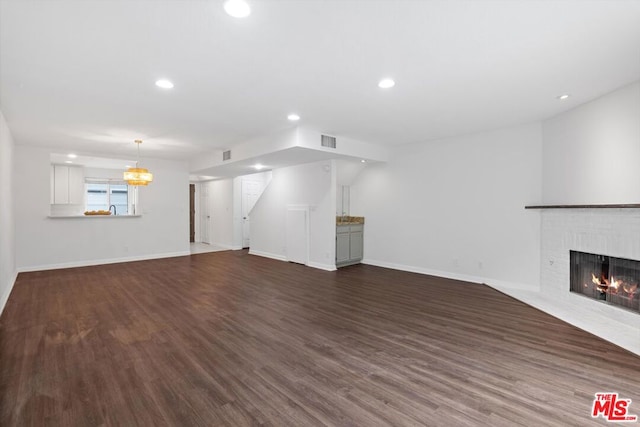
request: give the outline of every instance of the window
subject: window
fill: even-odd
[[[114,215],[134,215],[135,188],[127,185],[124,181],[100,179],[86,179],[86,210],[90,211],[95,210],[115,210]]]

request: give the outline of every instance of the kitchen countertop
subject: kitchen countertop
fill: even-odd
[[[78,215],[49,215],[46,217],[53,219],[67,218],[65,219],[73,218],[129,218],[140,217],[143,215],[85,215],[82,214]]]
[[[364,217],[346,216],[337,216],[336,219],[336,224],[337,226],[344,225],[355,225],[364,224]]]

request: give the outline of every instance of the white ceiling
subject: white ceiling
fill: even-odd
[[[198,175],[205,175],[202,179],[221,178],[238,176],[270,170],[293,165],[316,162],[333,159],[341,159],[345,162],[348,161],[359,163],[361,159],[325,151],[313,150],[301,147],[293,147],[280,150],[255,157],[251,157],[238,161],[234,161],[202,170],[198,170]],[[262,165],[259,170],[255,168],[255,165]]]
[[[51,164],[69,164],[73,166],[82,166],[90,168],[111,169],[119,169],[123,171],[129,168],[136,166],[136,160],[116,159],[107,158],[99,156],[95,156],[77,155],[73,158],[69,158],[68,153],[50,153],[50,160]]]
[[[640,1],[379,1],[249,0],[253,14],[242,20],[231,18],[222,10],[222,1],[63,0],[24,1],[0,0],[0,106],[17,143],[52,147],[58,149],[129,156],[136,151],[132,139],[144,139],[143,156],[186,159],[213,148],[229,148],[242,141],[293,126],[285,117],[292,111],[302,115],[301,124],[329,133],[381,144],[403,144],[525,123],[547,118],[640,78]],[[176,85],[170,92],[153,86],[156,78],[170,78]],[[389,76],[397,81],[393,90],[378,89],[377,80]],[[573,94],[566,102],[555,99],[561,93]]]

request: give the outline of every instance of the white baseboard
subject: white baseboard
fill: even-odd
[[[77,261],[65,263],[50,264],[35,266],[19,267],[17,272],[28,272],[48,270],[81,267],[109,264],[127,262],[139,261],[166,258],[185,256],[189,256],[191,255],[190,251],[178,251],[180,252],[175,252],[156,254],[126,257],[106,259],[89,260]]]
[[[440,277],[456,280],[479,284],[485,284],[494,288],[505,288],[532,291],[538,290],[539,286],[530,285],[521,283],[503,281],[490,278],[463,274],[431,269],[420,267],[369,259],[364,259],[361,263],[375,266],[416,273]]]
[[[337,269],[335,265],[327,264],[313,262],[309,262],[308,261],[307,266],[327,271],[336,271]]]
[[[7,289],[5,291],[0,297],[0,315],[1,315],[5,307],[11,292],[15,284],[17,277],[18,273],[16,270],[9,281],[9,285]]]
[[[370,259],[365,259],[361,262],[364,264],[398,270],[422,274],[446,278],[479,284],[484,283],[484,279],[479,277],[437,270],[429,269],[421,267],[400,264]]]
[[[275,254],[267,252],[259,251],[249,248],[249,255],[255,255],[277,260],[281,261],[288,262],[288,261],[285,255]],[[314,268],[321,269],[327,271],[335,271],[336,269],[335,265],[327,264],[312,262],[307,262],[306,266]]]
[[[282,261],[287,261],[286,256],[267,252],[259,251],[249,248],[249,254],[252,255],[260,256],[277,260]]]

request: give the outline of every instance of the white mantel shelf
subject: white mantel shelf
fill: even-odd
[[[70,219],[85,218],[135,218],[142,217],[142,215],[49,215],[48,218],[55,219],[67,219],[72,218]]]

